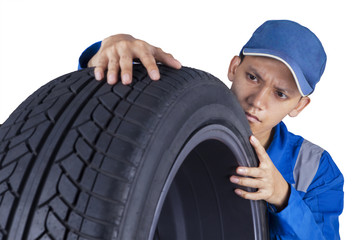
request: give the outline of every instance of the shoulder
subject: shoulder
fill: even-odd
[[[302,140],[297,159],[297,164],[300,165],[306,163],[312,165],[315,170],[316,168],[316,175],[325,175],[331,177],[335,177],[341,175],[341,173],[335,162],[329,152],[324,149],[318,145],[313,143],[306,139],[302,138]],[[295,139],[300,137],[295,135]]]
[[[295,154],[293,165],[293,175],[295,183],[295,187],[298,191],[307,192],[314,188],[330,184],[340,184],[339,186],[343,184],[343,177],[341,172],[335,163],[328,151],[324,150],[323,148],[300,136],[292,133],[286,130],[288,141],[288,150],[296,152]]]
[[[325,150],[321,147],[305,139],[303,139],[296,162],[294,169],[294,177],[298,177],[297,185],[297,189],[304,192],[308,192],[316,188],[323,187],[328,188],[332,188],[336,186],[336,188],[342,188],[344,180],[341,172],[334,161],[330,154]]]
[[[309,162],[315,162],[320,163],[320,162],[323,157],[329,159],[331,159],[331,157],[323,148],[316,144],[306,139],[299,135],[297,135],[287,130],[287,129],[284,123],[283,124],[282,122],[281,127],[283,134],[287,136],[287,146],[288,148],[297,149],[297,160],[299,160]]]

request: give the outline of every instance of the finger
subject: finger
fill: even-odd
[[[105,73],[104,73],[107,67],[108,63],[108,62],[107,58],[99,58],[94,64],[95,68],[94,71],[95,79],[99,81],[103,79],[105,75]]]
[[[104,69],[101,67],[95,67],[94,72],[95,78],[98,82],[99,81],[103,79],[105,74],[104,73]]]
[[[264,183],[262,181],[252,178],[243,177],[231,176],[230,179],[231,182],[240,186],[254,188],[262,188],[264,187]]]
[[[254,148],[256,152],[260,162],[262,162],[268,160],[269,160],[269,158],[268,154],[267,154],[265,149],[261,144],[259,140],[254,136],[251,136],[250,138],[250,142]]]
[[[112,58],[109,60],[108,67],[107,80],[108,84],[112,85],[116,83],[118,80],[118,75],[120,68],[119,64],[119,60],[116,58]]]
[[[254,192],[248,192],[244,190],[240,189],[235,189],[234,192],[239,196],[245,199],[252,200],[264,200],[265,198],[264,194],[260,191]]]
[[[166,65],[176,69],[180,69],[182,67],[181,63],[170,54],[165,52],[161,49],[160,48],[156,48],[154,54],[156,60]]]
[[[120,56],[120,62],[121,76],[121,80],[124,85],[127,85],[131,83],[132,81],[132,72],[133,62],[132,57],[126,54]]]
[[[240,175],[250,177],[259,178],[264,176],[264,170],[260,168],[256,167],[251,168],[245,167],[239,167],[236,169],[236,173]]]
[[[149,53],[144,53],[140,56],[140,60],[144,66],[146,68],[149,75],[152,80],[158,80],[160,79],[160,75],[158,67],[157,67],[155,59],[153,55]]]

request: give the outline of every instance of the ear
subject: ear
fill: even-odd
[[[240,65],[241,61],[240,57],[238,56],[234,56],[231,61],[229,66],[228,73],[228,78],[231,82],[235,79],[235,75],[237,67]]]
[[[310,98],[306,96],[307,97],[302,97],[295,108],[288,114],[290,117],[294,117],[298,116],[299,113],[311,102]]]

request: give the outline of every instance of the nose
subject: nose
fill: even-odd
[[[265,108],[268,101],[269,91],[267,88],[262,87],[257,89],[251,94],[249,95],[248,99],[248,103],[255,108],[259,110],[263,110]]]

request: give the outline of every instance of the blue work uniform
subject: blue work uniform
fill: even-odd
[[[100,48],[101,44],[101,41],[97,42],[88,47],[81,55],[79,59],[78,69],[81,69],[86,68],[88,63],[93,56],[97,53]]]
[[[339,232],[339,216],[342,212],[344,195],[343,190],[344,179],[341,173],[329,154],[318,146],[302,138],[289,132],[282,121],[274,129],[274,134],[273,139],[267,151],[268,155],[284,178],[289,184],[291,192],[288,204],[282,211],[277,212],[275,206],[268,204],[270,235],[271,239],[303,239],[310,240],[324,239],[328,240],[333,239],[340,239]],[[79,69],[86,68],[88,62],[97,52],[100,48],[102,42],[96,42],[85,50],[79,58]]]
[[[340,239],[339,232],[339,215],[342,213],[344,196],[343,189],[344,180],[343,176],[327,151],[299,136],[290,133],[282,121],[275,127],[273,139],[267,151],[268,155],[287,182],[289,183],[291,192],[287,207],[278,213],[275,208],[269,204],[268,206],[269,214],[270,239],[324,239],[328,240],[333,239]]]

